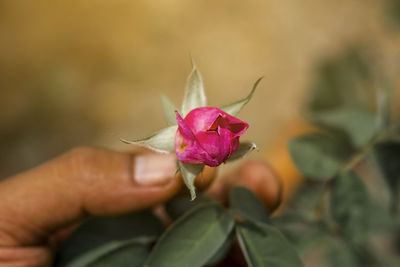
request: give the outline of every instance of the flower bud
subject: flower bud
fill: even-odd
[[[176,112],[178,124],[178,129],[175,138],[175,151],[178,158],[181,162],[193,164],[204,164],[213,167],[215,167],[226,161],[239,147],[239,137],[246,131],[249,126],[246,122],[240,120],[217,108],[211,107],[200,107],[190,111],[184,119]]]

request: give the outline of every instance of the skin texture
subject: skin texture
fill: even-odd
[[[170,155],[147,154],[135,155],[91,148],[76,148],[38,167],[0,182],[0,266],[51,266],[53,250],[53,240],[58,238],[58,232],[77,224],[88,215],[115,215],[146,208],[165,201],[179,191],[182,185],[181,178],[175,175],[175,166],[174,157]],[[215,175],[211,172],[210,179]]]
[[[182,190],[182,179],[176,173],[175,159],[173,155],[163,155],[145,152],[135,154],[123,153],[100,149],[82,147],[74,149],[46,163],[31,170],[16,175],[0,182],[0,267],[20,267],[51,266],[54,254],[58,246],[78,224],[89,215],[111,216],[155,206],[166,201]],[[264,165],[257,169],[257,175],[252,172],[246,173],[246,168],[248,164],[244,164],[229,186],[233,187],[236,179],[250,181],[271,172]],[[205,189],[211,184],[215,177],[215,168],[206,168],[198,180],[197,185],[199,189]],[[220,182],[212,185],[208,193],[219,198],[224,198],[222,193],[210,190],[215,186],[220,187],[219,183],[225,184],[226,178],[221,177]]]

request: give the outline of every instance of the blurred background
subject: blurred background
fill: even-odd
[[[300,119],[302,106],[310,95],[310,90],[322,66],[337,62],[364,64],[374,72],[383,73],[398,87],[400,80],[398,76],[400,53],[400,1],[358,0],[327,0],[281,1],[277,0],[219,1],[195,1],[173,0],[168,1],[86,0],[55,1],[41,0],[32,1],[0,1],[0,178],[32,167],[72,147],[79,145],[93,145],[122,150],[131,148],[120,142],[119,138],[131,139],[145,135],[165,126],[159,95],[163,93],[179,105],[190,66],[189,53],[193,56],[202,73],[210,106],[219,106],[246,96],[257,77],[265,76],[250,104],[238,116],[249,123],[251,127],[243,138],[256,141],[262,150],[257,157],[271,150],[277,136],[284,136],[288,125],[294,128]]]

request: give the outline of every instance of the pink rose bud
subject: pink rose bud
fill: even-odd
[[[177,157],[181,162],[195,164],[204,164],[210,166],[215,167],[226,161],[239,147],[239,137],[246,131],[249,126],[247,123],[236,118],[217,108],[211,107],[200,107],[190,111],[184,119],[180,115],[176,110],[176,114],[178,123],[178,129],[175,138],[175,149]]]

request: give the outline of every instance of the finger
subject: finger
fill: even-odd
[[[200,192],[205,191],[213,182],[216,176],[217,170],[217,169],[218,168],[205,166],[203,171],[196,177],[195,181],[195,185],[196,189]]]
[[[27,266],[32,267],[47,266],[51,266],[52,259],[52,255],[50,250],[49,250],[44,247],[20,247],[18,248],[0,248],[0,267],[25,267]]]
[[[251,189],[263,203],[270,212],[274,211],[278,207],[281,202],[282,188],[281,182],[279,178],[267,163],[259,161],[248,161],[235,170],[235,171],[216,180],[207,191],[206,193],[211,196],[218,199],[224,203],[228,202],[230,190],[236,186],[243,186]]]
[[[170,155],[151,154],[133,155],[100,149],[86,148],[79,148],[71,151],[39,167],[0,182],[0,246],[32,245],[47,241],[45,239],[49,234],[80,220],[88,214],[104,216],[109,215],[116,215],[148,207],[160,203],[173,196],[181,187],[181,178],[176,175],[175,158]]]

